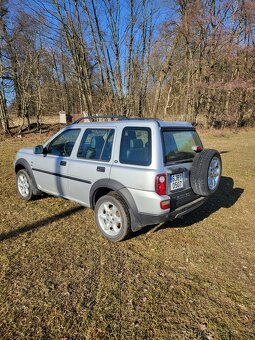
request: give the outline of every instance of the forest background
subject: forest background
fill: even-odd
[[[0,0],[0,111],[1,127],[5,133],[12,133],[18,120],[18,131],[29,129],[33,124],[39,130],[45,118],[57,117],[60,111],[70,114],[101,115],[119,115],[162,118],[168,120],[186,120],[205,128],[241,127],[255,125],[255,1],[251,0],[124,0]]]

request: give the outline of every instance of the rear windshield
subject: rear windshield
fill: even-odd
[[[203,147],[202,146],[200,139],[196,131],[178,131],[165,130],[163,133],[163,142],[164,162],[167,163],[179,161],[183,161],[192,160],[196,154],[193,150],[195,146]]]

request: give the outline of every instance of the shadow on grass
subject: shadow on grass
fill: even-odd
[[[220,185],[217,192],[210,197],[204,204],[192,212],[189,213],[182,218],[167,221],[161,225],[155,226],[148,226],[133,234],[133,238],[139,235],[157,231],[168,228],[181,228],[188,227],[203,220],[221,208],[229,208],[233,206],[244,192],[244,188],[234,188],[234,180],[231,178],[222,176]]]
[[[85,208],[82,206],[77,206],[79,207],[72,208],[63,212],[60,213],[33,223],[29,224],[26,225],[17,229],[13,230],[9,232],[0,234],[0,242],[16,237],[24,233],[38,229],[47,225],[53,222],[60,220],[76,213]]]
[[[221,181],[218,191],[214,194],[201,206],[192,212],[186,215],[181,219],[177,219],[173,221],[168,221],[161,225],[157,230],[163,229],[171,227],[172,228],[188,227],[203,220],[221,208],[229,208],[233,206],[238,200],[244,191],[244,188],[234,188],[234,181],[232,178],[222,176]]]

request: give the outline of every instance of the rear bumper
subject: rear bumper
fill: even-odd
[[[177,208],[173,211],[164,214],[156,215],[149,214],[139,213],[139,220],[142,226],[158,224],[164,222],[168,220],[172,220],[176,218],[178,218],[192,211],[202,205],[207,199],[207,197],[199,197],[199,198],[182,206]]]

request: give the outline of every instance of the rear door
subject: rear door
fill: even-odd
[[[92,185],[99,180],[102,179],[108,180],[110,176],[110,172],[112,164],[112,151],[115,132],[115,128],[87,128],[85,131],[78,149],[76,155],[73,156],[68,168],[68,175],[70,179],[68,190],[68,197],[86,206],[90,206],[90,198],[89,196]]]
[[[202,149],[202,144],[198,135],[194,128],[185,129],[181,129],[162,129],[163,153],[166,173],[168,174],[168,193],[171,197],[171,210],[173,210],[198,198],[198,197],[193,191],[190,186],[190,171],[193,160],[196,154],[195,150]]]

